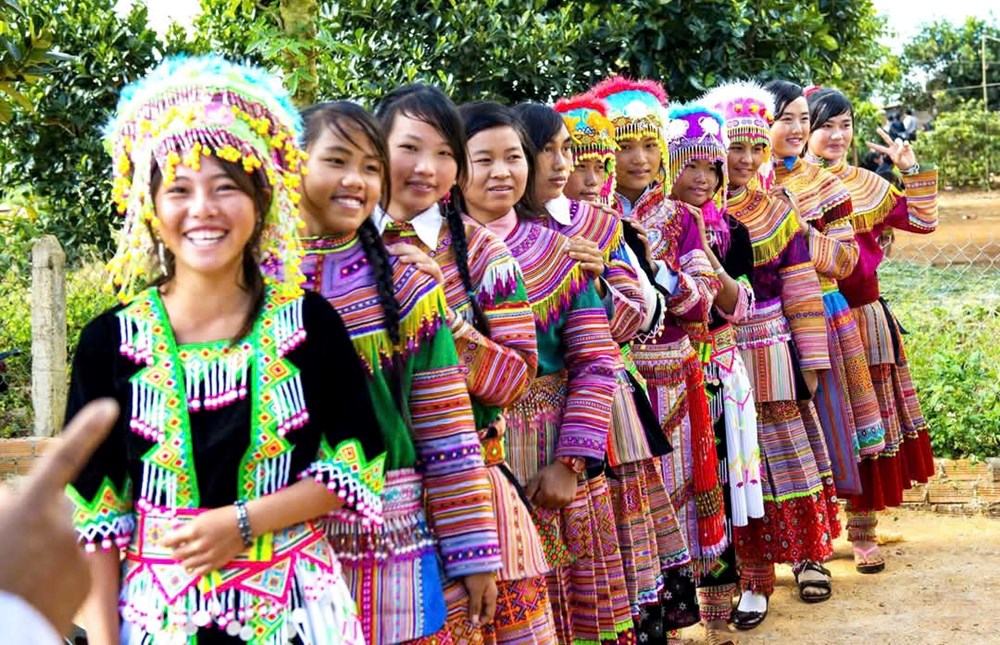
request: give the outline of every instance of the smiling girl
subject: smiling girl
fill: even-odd
[[[522,492],[503,458],[506,423],[502,412],[524,395],[535,373],[538,361],[533,318],[520,269],[505,245],[484,227],[463,221],[459,207],[462,201],[456,185],[464,185],[469,172],[464,128],[456,107],[438,88],[412,84],[393,91],[380,102],[376,114],[388,141],[394,186],[387,211],[375,214],[387,243],[413,245],[429,255],[439,264],[448,303],[450,327],[467,373],[467,383],[492,487],[504,565],[497,575],[498,594],[496,620],[484,631],[487,642],[531,645],[555,643],[554,625],[545,580],[549,568]]]
[[[461,363],[447,325],[448,314],[444,291],[421,269],[388,253],[370,217],[380,199],[390,195],[390,162],[378,126],[362,108],[348,101],[318,104],[303,112],[305,147],[310,156],[303,188],[302,214],[310,236],[305,239],[307,253],[303,266],[309,288],[319,292],[340,311],[368,376],[368,383],[386,448],[385,523],[375,526],[355,514],[341,513],[332,519],[327,534],[345,565],[345,575],[356,600],[369,644],[463,642],[494,616],[496,596],[494,576],[501,563],[490,482],[483,461]],[[448,606],[462,608],[458,615],[448,615]]]
[[[463,190],[471,222],[484,226],[504,241],[521,268],[534,317],[539,358],[538,371],[525,396],[508,409],[506,443],[508,463],[527,495],[553,571],[546,575],[559,643],[581,642],[614,643],[634,641],[617,540],[603,467],[611,416],[615,351],[605,312],[587,274],[567,253],[568,239],[536,222],[539,209],[533,204],[531,147],[513,111],[494,103],[473,103],[459,108],[468,137],[470,176]]]
[[[820,89],[809,94],[810,125],[809,156],[836,174],[850,191],[853,204],[852,224],[859,249],[859,260],[851,273],[837,282],[857,322],[885,430],[885,446],[878,453],[867,453],[859,465],[862,485],[862,494],[848,497],[848,531],[858,572],[875,574],[885,568],[876,540],[876,511],[902,504],[902,491],[914,481],[924,482],[935,473],[928,430],[916,395],[902,341],[901,328],[879,292],[877,271],[884,254],[877,238],[889,228],[920,234],[932,233],[937,225],[937,170],[922,170],[908,142],[891,140],[883,130],[878,131],[885,145],[867,144],[872,150],[888,155],[901,174],[904,190],[900,191],[888,181],[873,173],[847,164],[846,157],[854,136],[853,109],[849,99],[834,89]]]
[[[301,294],[296,224],[299,178],[298,117],[277,80],[256,69],[233,65],[217,57],[169,59],[124,91],[108,135],[115,162],[114,199],[125,216],[119,249],[109,267],[115,288],[124,302],[85,327],[74,360],[68,418],[97,397],[114,396],[126,413],[68,492],[75,505],[74,520],[92,558],[93,587],[84,613],[89,643],[282,643],[365,642],[336,557],[323,536],[321,518],[338,508],[379,524],[385,454],[361,368],[340,317],[319,296]],[[354,410],[349,424],[340,414],[347,405]]]

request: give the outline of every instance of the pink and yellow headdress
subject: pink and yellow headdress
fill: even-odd
[[[758,172],[758,178],[764,187],[769,187],[773,182],[773,166],[771,158],[770,128],[774,121],[774,96],[758,84],[750,81],[743,81],[721,85],[705,95],[701,101],[723,115],[725,128],[730,141],[746,143],[750,145],[763,144],[765,148],[765,158]]]
[[[588,94],[605,101],[608,107],[607,115],[614,125],[616,142],[620,143],[629,140],[639,140],[649,137],[655,137],[660,148],[662,161],[666,164],[667,154],[665,129],[669,120],[667,114],[668,94],[660,84],[651,80],[634,80],[616,76],[605,80],[595,86]],[[669,192],[669,183],[665,182],[664,190]]]
[[[697,159],[707,160],[716,164],[721,173],[721,182],[709,203],[702,207],[703,217],[708,228],[724,226],[721,215],[726,206],[726,190],[728,182],[728,138],[723,127],[723,117],[709,107],[696,103],[674,107],[669,113],[670,123],[667,128],[669,157],[668,175],[671,181],[675,183],[688,162]],[[708,208],[709,204],[714,205],[714,209]]]
[[[601,190],[601,197],[604,202],[610,200],[615,190],[615,154],[618,148],[615,138],[615,127],[608,117],[608,107],[606,102],[590,95],[586,94],[567,99],[561,99],[555,103],[554,110],[561,115],[573,141],[573,153],[575,162],[592,159],[603,161],[607,179]]]
[[[248,174],[258,174],[273,195],[264,217],[258,264],[265,280],[290,296],[298,293],[303,278],[300,269],[301,248],[298,240],[301,167],[304,156],[297,143],[301,120],[280,80],[259,68],[233,64],[218,56],[167,58],[143,79],[123,88],[114,119],[106,127],[105,142],[114,160],[112,200],[126,221],[117,236],[118,249],[108,266],[113,289],[122,301],[128,301],[159,274],[156,237],[160,226],[151,192],[151,178],[154,165],[161,171],[164,185],[172,183],[179,163],[197,171],[201,158],[210,156],[240,164]]]

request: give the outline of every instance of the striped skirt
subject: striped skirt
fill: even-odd
[[[558,643],[569,644],[581,642],[614,644],[634,642],[633,624],[610,494],[605,476],[600,474],[590,478],[581,477],[574,500],[562,510],[551,510],[534,507],[532,513],[541,538],[550,572],[546,576]],[[520,485],[526,485],[542,466],[553,461],[566,398],[567,376],[563,371],[536,378],[525,396],[508,410],[505,449],[509,466]]]
[[[885,432],[884,446],[879,452],[860,464],[863,487],[862,494],[849,497],[849,509],[853,511],[872,511],[901,505],[902,491],[911,487],[913,481],[926,482],[934,473],[935,469],[928,430],[911,377],[902,340],[902,330],[883,299],[853,309],[864,346],[869,372],[875,391]]]
[[[823,463],[822,436],[811,437],[804,424],[798,403],[792,401],[757,403],[758,435],[760,443],[765,516],[759,519],[751,519],[747,527],[735,527],[736,551],[741,561],[756,563],[792,563],[806,560],[823,562],[832,555],[832,545],[829,486],[825,488],[819,465]]]

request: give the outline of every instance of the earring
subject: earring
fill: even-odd
[[[157,240],[157,251],[159,262],[160,267],[161,275],[166,276],[167,274],[166,249],[165,246],[161,240]]]
[[[449,190],[441,200],[442,206],[443,204],[446,208],[451,202],[452,194],[452,189],[449,189]]]

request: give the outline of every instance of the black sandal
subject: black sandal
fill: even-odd
[[[744,631],[753,629],[757,627],[764,621],[768,614],[769,608],[769,598],[766,598],[766,605],[763,612],[751,611],[742,611],[737,608],[733,610],[731,617],[731,622],[736,629]]]
[[[807,562],[795,574],[795,579],[798,586],[800,599],[807,603],[817,603],[826,601],[831,597],[832,593],[831,580],[832,574],[828,569],[817,563],[813,562]],[[828,580],[820,580],[800,581],[799,577],[801,573],[808,570],[826,576]],[[806,588],[811,588],[825,590],[824,594],[814,595],[816,594],[808,595],[804,593]]]

